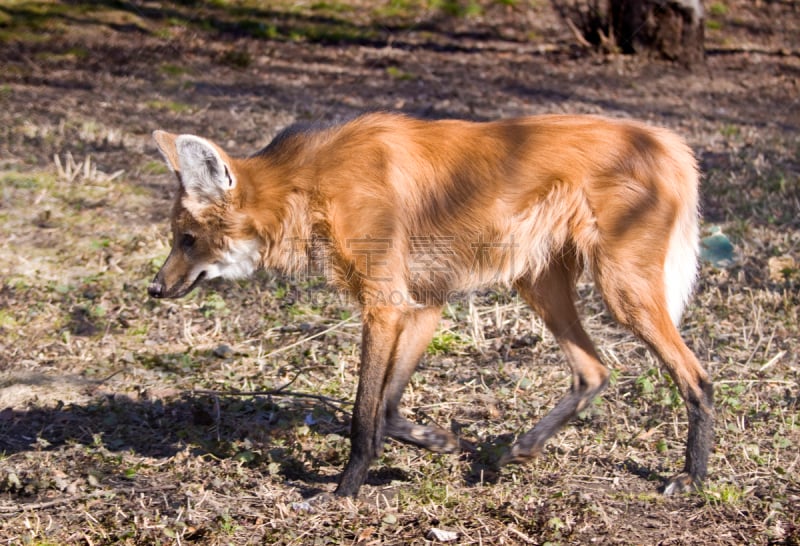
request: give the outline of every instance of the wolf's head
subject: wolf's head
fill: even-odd
[[[208,140],[192,135],[176,135],[156,130],[153,136],[170,169],[175,173],[180,184],[171,214],[172,248],[164,264],[148,288],[148,294],[158,298],[176,298],[186,295],[202,280],[216,277],[241,278],[250,275],[261,264],[261,243],[241,210],[242,192],[237,181],[237,162],[216,145]]]

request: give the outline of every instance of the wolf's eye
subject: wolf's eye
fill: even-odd
[[[186,233],[181,236],[180,245],[184,250],[189,249],[194,245],[196,240],[195,236],[190,234]]]

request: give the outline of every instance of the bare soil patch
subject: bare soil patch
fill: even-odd
[[[727,0],[708,4],[706,68],[691,72],[671,64],[580,49],[548,2],[347,2],[197,2],[12,0],[0,6],[0,540],[10,544],[419,544],[432,542],[431,528],[456,532],[458,544],[800,544],[800,368],[798,338],[800,224],[800,7],[796,2]],[[680,468],[686,423],[676,391],[645,348],[613,325],[590,284],[580,286],[585,324],[614,373],[614,382],[598,403],[563,431],[534,464],[495,471],[492,464],[515,435],[528,429],[569,388],[568,372],[553,339],[513,292],[485,292],[452,304],[404,400],[414,418],[450,426],[464,441],[460,455],[435,455],[389,441],[358,501],[335,500],[307,510],[306,499],[333,489],[348,452],[349,409],[355,393],[359,339],[357,307],[313,280],[291,281],[264,272],[248,283],[210,282],[179,302],[148,300],[145,288],[169,250],[167,220],[174,183],[149,136],[157,128],[208,136],[242,155],[264,146],[278,130],[298,120],[339,121],[371,109],[397,109],[424,116],[484,119],[550,112],[590,113],[637,118],[675,129],[688,139],[702,163],[704,227],[719,226],[735,246],[733,264],[704,266],[696,295],[683,320],[682,332],[717,384],[717,442],[705,493],[668,499],[656,493],[660,482]]]

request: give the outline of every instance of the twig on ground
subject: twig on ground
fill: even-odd
[[[507,528],[510,533],[514,535],[519,539],[526,544],[537,544],[532,538],[518,530],[512,525],[508,525]]]
[[[198,394],[214,396],[282,396],[300,398],[307,398],[317,400],[337,410],[348,414],[350,413],[343,409],[339,406],[352,405],[352,402],[344,401],[321,395],[282,390],[285,386],[278,389],[274,389],[253,391],[241,391],[235,390],[219,391],[204,389],[194,389],[186,392],[193,394]]]
[[[584,37],[582,33],[575,24],[569,17],[565,17],[564,19],[569,29],[580,46],[589,49],[593,47],[591,43]]]
[[[338,411],[342,411],[347,414],[350,413],[340,407],[344,405],[352,405],[351,402],[336,399],[321,395],[284,390],[297,380],[303,370],[299,370],[295,376],[288,382],[282,386],[276,389],[272,389],[255,391],[242,391],[234,390],[220,391],[204,389],[195,389],[188,391],[192,394],[201,394],[215,396],[283,396],[299,398],[307,398],[317,400],[330,407]],[[264,356],[266,358],[303,344],[311,340],[326,334],[339,328],[355,318],[351,316],[343,320],[324,330],[285,346],[274,350]]]
[[[124,489],[120,490],[116,489],[112,491],[106,490],[101,490],[59,498],[48,501],[29,503],[16,503],[12,505],[0,505],[0,514],[10,514],[22,512],[28,510],[39,510],[51,508],[63,505],[106,496],[116,496],[125,491]],[[144,493],[174,489],[178,486],[171,483],[167,485],[144,488],[138,488],[130,489],[131,493]]]
[[[272,351],[266,354],[263,358],[268,358],[305,343],[339,328],[345,324],[353,320],[356,317],[352,316],[343,320],[324,330],[310,336],[301,339],[295,342]]]
[[[782,358],[786,353],[786,351],[782,350],[775,355],[757,371],[763,372],[772,366]]]

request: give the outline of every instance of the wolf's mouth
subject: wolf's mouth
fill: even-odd
[[[182,292],[181,296],[185,295],[191,292],[206,276],[206,271],[202,271],[195,279],[189,287],[183,292]]]
[[[175,290],[169,291],[158,297],[175,298],[179,298],[183,297],[188,294],[195,289],[198,284],[206,277],[206,272],[202,271],[194,280],[190,285],[184,288],[180,288],[176,287]]]

